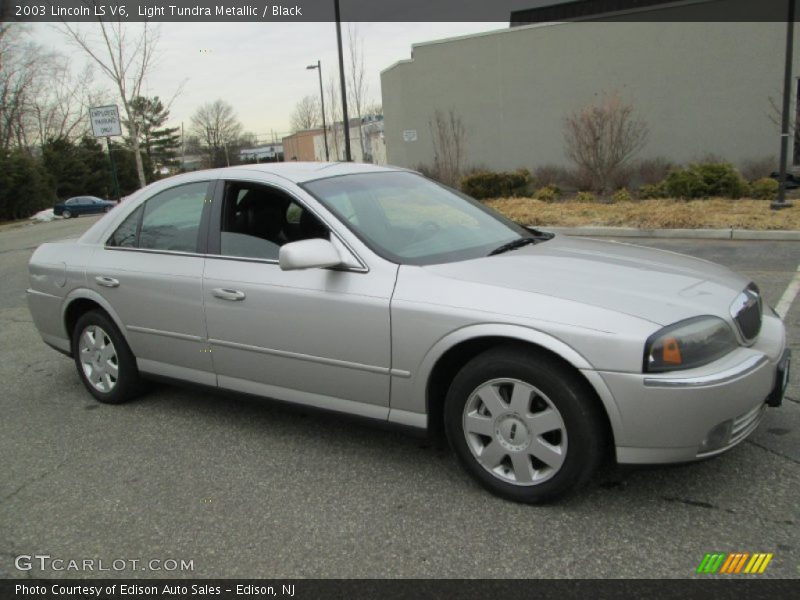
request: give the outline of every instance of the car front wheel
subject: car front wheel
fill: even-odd
[[[68,219],[72,217],[72,214],[70,210],[65,210],[62,212],[62,216],[64,219]]]
[[[112,320],[103,311],[91,310],[79,318],[73,331],[72,350],[78,373],[87,389],[98,401],[110,404],[118,404],[133,398],[140,393],[142,386],[135,359],[127,343]]]
[[[508,346],[487,351],[467,363],[453,380],[445,402],[445,428],[451,445],[468,472],[482,485],[498,496],[525,503],[539,503],[553,500],[587,482],[605,456],[605,431],[599,407],[587,385],[573,371],[554,359],[518,346]]]

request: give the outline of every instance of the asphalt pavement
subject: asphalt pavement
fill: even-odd
[[[800,502],[800,368],[794,369],[785,406],[769,410],[759,429],[750,439],[722,457],[690,465],[634,469],[606,468],[589,488],[554,506],[530,507],[495,498],[473,483],[446,448],[400,433],[334,416],[308,412],[276,403],[163,385],[135,402],[119,406],[99,405],[82,387],[71,361],[42,344],[25,305],[26,263],[36,245],[44,241],[77,236],[95,221],[94,217],[0,229],[0,458],[0,577],[296,577],[515,577],[692,577],[706,552],[771,552],[775,555],[763,577],[800,577]],[[771,304],[777,303],[799,266],[800,242],[709,240],[637,239],[635,243],[682,252],[722,263],[753,277]],[[47,555],[55,559],[124,564],[122,571],[54,571],[34,562],[31,570],[17,570],[14,559],[21,555]],[[800,359],[800,299],[785,318],[796,359]],[[191,563],[191,569],[168,571],[172,561]]]

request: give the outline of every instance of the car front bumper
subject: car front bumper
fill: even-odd
[[[620,417],[619,431],[614,431],[618,463],[633,464],[681,462],[701,459],[725,452],[743,441],[758,427],[769,403],[779,403],[785,384],[784,374],[780,367],[788,366],[789,354],[786,349],[785,330],[780,319],[765,315],[759,338],[753,346],[740,348],[719,360],[700,368],[678,372],[653,374],[606,372],[599,373],[612,396]]]

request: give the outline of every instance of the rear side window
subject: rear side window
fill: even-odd
[[[139,222],[142,211],[142,206],[141,206],[128,216],[109,239],[106,245],[116,247],[136,247],[136,236]]]
[[[147,249],[189,252],[195,252],[197,248],[198,233],[209,186],[207,181],[173,187],[152,197],[125,219],[108,241],[108,246],[123,247],[135,247]]]

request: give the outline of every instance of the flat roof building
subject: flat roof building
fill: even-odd
[[[638,158],[662,157],[677,163],[693,162],[711,154],[735,163],[778,156],[780,144],[779,108],[782,97],[786,22],[704,22],[683,11],[698,11],[718,2],[693,1],[661,4],[638,21],[613,19],[512,26],[508,29],[413,45],[411,59],[398,62],[381,72],[387,163],[411,168],[432,164],[434,157],[432,125],[436,111],[457,116],[464,127],[463,165],[500,170],[549,165],[569,166],[564,144],[564,121],[568,115],[598,101],[604,95],[617,94],[648,127],[649,137]],[[794,64],[800,64],[800,44],[795,45]],[[727,0],[733,8],[747,0]],[[607,0],[605,6],[626,2]],[[527,12],[527,19],[543,13]]]

